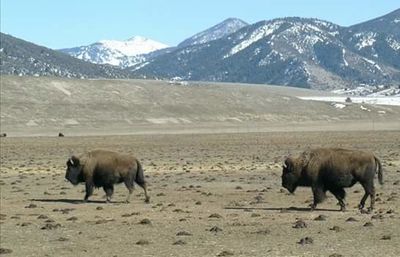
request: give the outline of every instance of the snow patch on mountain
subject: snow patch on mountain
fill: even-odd
[[[109,64],[124,67],[130,66],[146,61],[143,55],[162,49],[169,47],[162,43],[146,38],[140,36],[136,36],[124,41],[112,40],[102,40],[91,45],[65,49],[61,49],[61,51],[70,54],[70,55],[83,60],[98,64]]]
[[[275,23],[265,24],[265,25],[258,28],[245,39],[231,49],[229,53],[223,57],[224,59],[229,57],[241,51],[246,48],[252,44],[265,37],[266,37],[271,34],[274,33],[275,30],[279,28],[282,23],[283,22],[277,22]]]
[[[168,47],[168,46],[164,44],[159,42],[139,36],[135,36],[125,41],[111,40],[102,40],[98,42],[103,45],[104,48],[108,48],[117,51],[123,55],[129,56],[133,56],[141,54],[146,54],[156,50],[162,49]]]
[[[358,37],[358,42],[356,45],[357,49],[359,50],[366,47],[370,47],[373,46],[376,41],[375,36],[376,38],[376,33],[370,32],[368,33],[359,33],[355,34],[355,37]]]

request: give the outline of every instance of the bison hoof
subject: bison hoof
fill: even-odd
[[[309,204],[310,210],[310,211],[314,211],[316,209],[316,205],[315,204],[311,204],[310,206]]]
[[[340,209],[340,211],[345,212],[346,210],[346,208],[342,206]]]
[[[359,211],[360,209],[361,211],[364,207],[364,205],[360,204],[358,206]]]

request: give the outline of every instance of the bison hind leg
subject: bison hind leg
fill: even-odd
[[[344,189],[342,188],[337,188],[329,190],[335,196],[339,203],[341,212],[342,211],[345,211],[345,205],[344,200],[346,193]]]
[[[145,203],[149,203],[150,201],[150,197],[148,196],[147,189],[147,185],[145,181],[136,181],[140,187],[142,187],[144,191],[145,197]]]
[[[371,199],[371,205],[370,203],[369,211],[372,211],[374,207],[375,201],[375,189],[373,183],[373,179],[372,182],[364,183],[362,183],[362,185],[365,191],[365,193],[360,202],[359,207],[360,210],[364,208],[365,202],[368,197],[369,195]]]
[[[108,186],[103,186],[103,188],[106,194],[106,201],[108,204],[111,200],[111,198],[113,194],[114,189],[113,185],[106,185]]]
[[[130,198],[133,192],[134,186],[133,181],[129,179],[126,179],[125,178],[124,183],[128,190],[128,194],[126,199],[125,202],[128,203],[130,202]]]

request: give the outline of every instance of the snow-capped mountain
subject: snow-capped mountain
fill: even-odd
[[[0,74],[23,76],[50,76],[72,78],[133,78],[132,74],[117,67],[109,65],[98,65],[74,58],[67,54],[28,42],[0,32],[1,43],[0,54]]]
[[[360,84],[373,85],[385,84],[386,85],[400,84],[400,26],[392,26],[390,32],[381,32],[377,29],[370,28],[368,22],[351,27],[342,27],[324,20],[292,17],[263,21],[244,27],[229,35],[206,43],[187,46],[157,57],[153,59],[136,71],[136,74],[161,78],[167,78],[180,77],[186,80],[196,80],[219,81],[254,83],[264,83],[322,89],[353,88]],[[384,26],[382,22],[396,23],[400,18],[398,10],[386,16],[378,18],[380,26]],[[374,46],[374,51],[365,51],[370,46]]]
[[[361,86],[368,89],[383,86],[386,94],[396,94],[400,84],[400,8],[393,12],[378,18],[348,27],[343,27],[324,20],[293,17],[262,21],[249,25],[237,19],[229,19],[184,41],[176,47],[167,47],[163,44],[139,37],[123,41],[103,40],[91,45],[61,50],[71,55],[90,62],[117,65],[130,68],[123,69],[109,65],[98,66],[72,58],[62,53],[55,54],[49,49],[41,48],[27,42],[2,35],[1,61],[1,74],[32,74],[74,77],[140,77],[170,79],[236,82],[284,85],[331,90],[342,89],[348,94]],[[394,87],[394,91],[386,90]]]
[[[235,18],[228,18],[222,22],[208,29],[196,34],[193,36],[185,40],[178,45],[179,48],[188,46],[193,45],[201,44],[221,38],[233,33],[249,24],[239,19]]]
[[[91,45],[71,48],[63,49],[59,50],[63,52],[80,59],[98,64],[109,64],[124,67],[131,66],[145,61],[145,55],[151,52],[169,47],[162,43],[153,40],[138,36],[136,36],[124,41],[112,40],[102,40]]]

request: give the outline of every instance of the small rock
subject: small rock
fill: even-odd
[[[357,222],[358,220],[352,217],[350,217],[345,221],[348,222]]]
[[[292,227],[293,228],[297,228],[295,229],[301,228],[305,228],[307,227],[306,223],[302,220],[297,220]]]
[[[37,208],[37,205],[35,204],[31,204],[33,203],[29,204],[28,206],[25,206],[25,208]]]
[[[213,227],[208,231],[213,232],[217,232],[215,233],[223,231],[222,229],[216,226]]]
[[[185,245],[186,243],[186,242],[182,240],[178,240],[174,242],[173,245]]]
[[[192,236],[192,234],[186,231],[181,231],[176,234],[178,236]]]
[[[61,227],[61,225],[57,223],[58,224],[52,224],[48,223],[40,229],[45,230],[51,230],[56,229],[60,227]]]
[[[78,218],[74,216],[66,219],[68,220],[66,221],[74,221],[78,220]]]
[[[328,256],[330,257],[343,257],[343,255],[335,253],[330,255]]]
[[[217,255],[218,257],[225,256],[232,256],[235,254],[233,252],[229,251],[223,251],[218,254]]]
[[[10,249],[4,248],[0,248],[0,254],[8,254],[14,252]]]
[[[391,240],[391,235],[383,235],[381,239],[382,240]]]
[[[300,239],[301,240],[297,243],[302,245],[309,244],[313,244],[313,239],[310,237],[307,237]]]
[[[327,216],[322,214],[320,215],[313,220],[320,221],[325,221],[327,218]]]
[[[135,243],[138,245],[147,245],[151,243],[147,240],[142,239],[137,242]]]
[[[209,218],[222,218],[222,216],[220,214],[214,213],[210,215]]]
[[[103,207],[99,206],[95,208],[97,209],[95,210],[103,210]]]
[[[46,215],[40,214],[42,215],[40,215],[36,218],[41,219],[48,219],[50,218]]]
[[[382,214],[376,214],[372,216],[371,215],[371,219],[383,219],[384,218]]]
[[[369,227],[373,226],[373,223],[371,222],[366,222],[363,226],[365,227]]]
[[[344,231],[343,230],[341,227],[337,226],[333,226],[333,227],[329,229],[336,232]]]
[[[24,222],[19,225],[22,227],[23,227],[27,226],[31,224],[30,222]]]
[[[139,223],[139,224],[146,225],[150,225],[151,223],[151,221],[149,219],[145,218],[146,219],[142,219]]]

